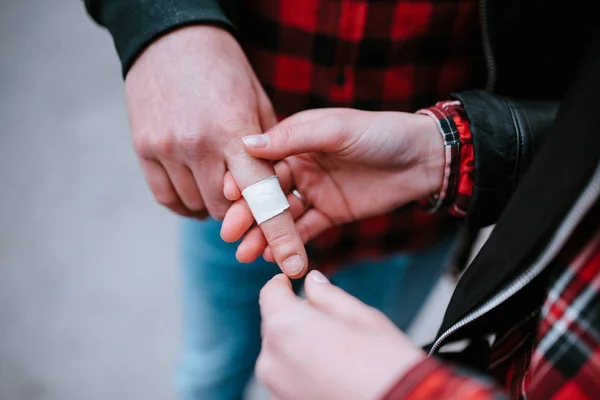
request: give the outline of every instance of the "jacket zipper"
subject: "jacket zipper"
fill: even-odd
[[[493,310],[513,296],[527,285],[542,272],[547,266],[556,256],[570,236],[581,220],[592,206],[600,194],[600,165],[599,163],[592,178],[544,250],[533,264],[510,284],[478,308],[470,313],[448,329],[435,341],[430,351],[429,356],[433,355],[444,343],[447,338],[458,330],[478,319],[489,312]]]
[[[487,0],[480,0],[479,5],[479,13],[481,29],[481,35],[484,53],[487,69],[487,78],[485,87],[485,91],[492,92],[494,88],[496,79],[496,67],[489,34],[488,13]]]

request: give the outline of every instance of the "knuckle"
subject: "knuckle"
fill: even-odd
[[[252,133],[256,133],[256,124],[248,122],[252,120],[240,114],[233,116],[227,120],[222,124],[222,129],[228,136],[232,136],[237,137],[246,134]]]
[[[224,218],[231,205],[231,203],[223,197],[219,196],[218,198],[214,198],[214,200],[207,202],[206,207],[211,216],[215,219],[222,221]]]
[[[328,117],[327,122],[328,129],[336,133],[339,133],[344,131],[344,127],[346,126],[347,122],[347,118],[345,118],[339,115],[333,114]]]
[[[272,387],[272,378],[273,374],[272,372],[271,363],[267,359],[263,350],[260,354],[257,360],[255,367],[255,375],[258,381],[268,387]]]
[[[143,158],[150,157],[152,154],[150,145],[146,135],[141,134],[137,134],[132,136],[133,147],[135,152],[138,156]]]
[[[162,135],[158,137],[153,140],[151,146],[154,153],[160,156],[169,156],[173,154],[175,150],[176,146],[176,142],[173,135],[168,134],[166,135]]]
[[[296,227],[297,231],[303,243],[305,243],[311,239],[311,233],[307,226],[304,224],[298,224],[297,222]]]
[[[377,309],[373,307],[367,306],[368,311],[370,311],[370,314],[373,320],[382,321],[387,319],[387,318],[384,313]]]
[[[299,145],[305,144],[306,140],[305,136],[302,131],[306,128],[300,123],[292,123],[290,124],[282,124],[276,127],[272,134],[270,134],[270,138],[275,144],[273,147],[282,149],[287,154],[294,155],[300,153]]]
[[[221,126],[221,131],[225,140],[223,148],[223,152],[226,158],[232,158],[247,157],[247,154],[244,149],[241,138],[244,136],[257,133],[261,133],[257,123],[251,123],[252,119],[240,116],[238,117],[234,117],[224,122]]]
[[[270,290],[268,286],[264,286],[260,289],[259,294],[259,304],[263,304],[265,300],[266,298],[267,300],[269,290]]]
[[[347,118],[346,120],[338,115],[333,115],[328,118],[327,125],[328,131],[332,133],[331,137],[337,140],[337,144],[340,145],[344,143],[347,139],[347,134],[346,127],[348,123]]]
[[[368,310],[369,312],[367,315],[369,320],[373,325],[382,326],[387,325],[389,320],[385,314],[379,310],[373,307],[368,306]]]
[[[186,203],[186,207],[191,211],[195,212],[199,212],[204,211],[205,207],[201,199],[197,198],[192,198],[194,199],[189,199]]]
[[[281,143],[285,143],[290,144],[293,142],[291,140],[294,135],[294,133],[297,129],[297,125],[293,124],[289,124],[291,125],[286,125],[282,126],[279,128],[277,128],[277,135],[273,135],[278,138]],[[293,149],[291,149],[293,154],[294,153]],[[276,138],[271,138],[274,139]]]
[[[207,143],[206,136],[196,131],[190,130],[184,130],[178,134],[177,141],[180,148],[182,149],[184,153],[191,155],[197,155],[200,151],[206,147]]]
[[[248,156],[245,150],[242,145],[241,137],[230,137],[223,149],[223,153],[225,158],[229,160],[238,160],[241,158],[245,158]]]
[[[165,191],[155,191],[154,194],[155,201],[159,204],[168,208],[172,209],[180,207],[180,202],[177,196],[172,193]]]
[[[226,209],[218,209],[216,210],[212,210],[210,213],[211,217],[216,220],[221,221],[225,218],[226,213]]]
[[[279,349],[290,337],[293,332],[293,325],[291,320],[283,314],[273,316],[264,322],[263,329],[263,335],[273,349]]]
[[[295,236],[286,229],[284,228],[279,228],[274,230],[272,229],[265,235],[270,246],[274,253],[283,256],[289,252],[293,251],[293,246],[295,243]]]

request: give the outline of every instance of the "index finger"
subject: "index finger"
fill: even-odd
[[[289,210],[285,211],[261,223],[260,227],[278,265],[285,274],[293,278],[300,278],[306,273],[308,266],[308,260],[304,244]],[[254,184],[275,175],[274,168],[270,162],[254,158],[244,151],[241,138],[235,144],[235,148],[226,154],[227,166],[233,177],[242,191]]]

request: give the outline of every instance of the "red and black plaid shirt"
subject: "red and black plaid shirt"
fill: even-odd
[[[438,0],[422,1],[312,0],[249,0],[242,2],[242,17],[238,23],[240,42],[281,118],[303,110],[322,107],[349,107],[368,110],[393,110],[411,112],[448,98],[451,92],[483,86],[485,68],[481,52],[477,0],[443,1]],[[390,214],[357,222],[329,230],[311,243],[308,253],[321,269],[330,269],[344,260],[379,256],[401,249],[415,250],[430,244],[439,236],[454,229],[455,221],[447,216],[427,213],[418,207],[409,206]]]

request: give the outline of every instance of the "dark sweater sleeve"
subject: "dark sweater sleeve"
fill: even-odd
[[[131,66],[139,54],[156,38],[177,28],[188,25],[197,24],[211,24],[220,26],[232,31],[234,29],[233,25],[223,12],[217,0],[84,0],[89,14],[97,23],[108,29],[113,38],[117,52],[121,60],[123,77],[125,77]]]
[[[514,100],[497,96],[483,91],[469,91],[452,95],[463,104],[470,126],[474,151],[475,182],[467,216],[467,224],[473,228],[480,228],[496,222],[527,169],[536,151],[542,142],[547,131],[554,121],[560,102],[526,101]]]

